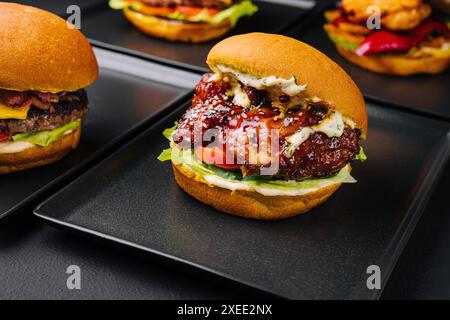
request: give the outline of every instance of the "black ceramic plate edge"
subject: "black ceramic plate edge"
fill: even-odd
[[[379,299],[399,258],[424,210],[442,172],[450,157],[450,132],[448,132],[426,160],[432,162],[429,170],[425,173],[422,173],[423,177],[410,206],[405,212],[405,216],[387,248],[385,257],[382,260],[380,267],[383,271],[382,278],[382,285],[381,290],[373,290],[370,296],[373,300]],[[156,250],[98,231],[77,225],[73,223],[69,223],[57,218],[52,217],[40,212],[41,208],[54,199],[67,188],[68,189],[80,179],[84,176],[82,175],[64,187],[65,188],[54,194],[36,207],[33,211],[33,214],[56,227],[61,227],[67,230],[83,233],[117,244],[128,247],[178,262],[187,265],[223,278],[280,298],[288,298],[249,282],[234,277],[229,275],[176,256]],[[110,158],[121,152],[125,148],[136,140],[162,122],[179,112],[180,108],[184,109],[186,105],[182,104],[181,106],[165,116],[144,131],[111,154],[89,170],[84,175],[94,171]],[[390,109],[383,106],[377,105],[381,108]]]
[[[137,57],[162,64],[168,66],[172,66],[184,70],[192,72],[203,73],[211,71],[207,68],[206,68],[177,61],[153,55],[147,54],[146,53],[124,47],[114,45],[101,41],[89,38],[89,42],[93,45],[97,47],[102,48],[119,53],[123,53],[128,55]],[[288,30],[295,24],[307,17],[309,12],[313,12],[320,11],[316,9],[324,7],[322,0],[317,0],[314,5],[310,8],[305,8],[306,11],[291,23],[287,24],[272,33],[283,34]],[[297,4],[293,1],[288,4],[286,3],[280,3],[275,0],[262,0],[267,3],[271,3],[275,5],[297,7],[301,8],[301,4]],[[96,6],[96,8],[100,8],[100,6]]]
[[[218,278],[221,281],[227,281],[232,284],[240,286],[250,290],[256,291],[275,299],[287,299],[287,298],[245,281],[240,280],[228,275],[215,270],[176,256],[168,254],[125,240],[97,231],[74,224],[68,223],[58,219],[43,215],[38,212],[40,205],[34,209],[33,214],[37,217],[56,229],[72,234],[79,237],[87,237],[92,241],[101,241],[108,245],[113,249],[132,250],[134,251],[132,253],[152,255],[152,258],[156,258],[162,260],[161,263],[171,263],[176,264],[180,267],[189,267],[195,272],[202,272],[205,278],[212,277]]]
[[[166,115],[171,109],[175,108],[180,104],[192,98],[193,90],[187,88],[191,85],[185,86],[188,91],[181,97],[170,102],[165,109],[155,113],[146,119],[132,127],[121,135],[107,143],[102,149],[97,151],[96,154],[84,160],[55,179],[51,182],[47,184],[38,191],[27,197],[8,210],[0,213],[0,220],[5,218],[24,207],[47,197],[58,188],[66,184],[75,178],[83,172],[88,171],[90,167],[101,161],[114,151],[117,147],[131,139],[146,129],[150,125]],[[100,68],[112,68],[116,71],[120,66],[125,67],[125,64],[114,62],[116,60],[133,62],[138,65],[143,64],[147,65],[152,63],[144,60],[126,56],[116,53],[107,51],[101,48],[93,48],[97,56],[103,56],[107,55],[109,59],[104,66],[99,60]],[[122,70],[126,74],[131,74],[138,77],[145,77],[145,72],[138,72],[143,70],[135,67],[132,73],[130,70]],[[170,70],[177,73],[181,76],[185,73],[186,77],[189,73],[181,70],[172,69]],[[156,68],[161,68],[161,70],[168,69],[167,67],[155,65]]]
[[[421,185],[416,191],[416,195],[413,200],[411,205],[405,214],[405,218],[401,223],[388,247],[387,252],[380,267],[383,271],[382,280],[382,286],[381,290],[374,290],[374,299],[380,298],[392,272],[409,240],[429,201],[429,200],[450,157],[450,131],[446,136],[442,138],[442,143],[434,150],[434,156],[430,156],[427,160],[434,159],[429,171],[423,177]],[[392,258],[388,258],[390,255]]]

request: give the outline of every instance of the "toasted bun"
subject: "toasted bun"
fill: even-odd
[[[315,96],[327,101],[334,105],[335,109],[344,115],[351,118],[362,132],[362,136],[366,137],[368,122],[364,100],[358,88],[345,71],[325,55],[307,44],[291,38],[279,35],[259,33],[252,33],[230,37],[220,42],[210,51],[206,62],[215,71],[215,65],[224,65],[245,73],[260,77],[274,76],[285,79],[289,79],[294,76],[298,84],[307,84],[307,96]]]
[[[55,162],[61,159],[73,149],[76,149],[80,140],[81,130],[81,126],[71,133],[66,135],[61,139],[51,144],[46,148],[38,146],[30,148],[18,153],[8,154],[0,154],[0,174],[5,174],[41,166]]]
[[[186,23],[179,21],[169,20],[146,15],[129,9],[124,9],[124,14],[131,22],[135,26],[141,31],[147,34],[157,37],[173,41],[190,42],[198,43],[208,41],[212,39],[220,37],[226,33],[231,29],[231,24],[228,22],[217,26],[206,23]]]
[[[324,202],[339,188],[340,184],[331,185],[305,195],[299,196],[264,196],[256,192],[240,191],[232,191],[222,188],[208,185],[204,180],[197,177],[194,173],[182,166],[172,163],[173,170],[177,184],[186,192],[198,200],[219,210],[230,214],[247,218],[265,220],[277,220],[292,217],[308,211]]]
[[[87,86],[94,82],[98,76],[98,65],[90,44],[80,31],[68,28],[66,21],[51,13],[29,6],[0,2],[0,88],[19,91],[32,90],[48,92],[74,91]]]
[[[450,56],[437,57],[431,56],[416,58],[408,58],[400,54],[386,55],[363,56],[359,56],[338,46],[337,45],[337,50],[344,58],[357,65],[368,70],[379,73],[401,76],[407,76],[422,73],[435,74],[440,73],[446,70],[450,63]]]

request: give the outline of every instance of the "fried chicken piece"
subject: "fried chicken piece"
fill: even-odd
[[[368,18],[372,16],[374,12],[367,9],[371,6],[378,6],[381,14],[381,25],[386,28],[393,30],[406,30],[414,28],[418,25],[431,14],[431,7],[421,0],[342,0],[342,6],[346,13],[349,20],[358,23],[364,23]]]
[[[427,4],[421,4],[419,7],[412,9],[398,12],[390,14],[382,18],[381,22],[383,26],[389,29],[394,30],[408,30],[413,28],[418,25],[431,14],[431,7]]]
[[[364,41],[365,37],[366,36],[354,33],[352,33],[342,30],[339,25],[339,27],[332,24],[328,24],[324,25],[324,30],[329,34],[334,35],[340,37],[340,38],[352,43],[358,44],[358,45]]]
[[[343,31],[343,32],[352,34],[356,36],[361,35],[368,35],[371,31],[366,26],[352,23],[344,22],[340,22],[335,26],[338,28]],[[341,16],[341,11],[337,9],[333,10],[330,10],[325,12],[325,17],[329,24]]]

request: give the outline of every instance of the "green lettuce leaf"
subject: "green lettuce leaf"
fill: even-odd
[[[112,9],[121,10],[128,8],[132,8],[133,10],[140,11],[141,7],[141,4],[138,2],[131,2],[120,0],[110,0],[109,3],[109,5]]]
[[[270,180],[259,176],[243,177],[241,171],[235,171],[227,170],[211,165],[206,164],[195,157],[193,150],[181,150],[172,140],[172,135],[178,126],[177,121],[173,127],[165,130],[163,134],[170,142],[170,148],[163,151],[158,157],[161,162],[170,161],[178,165],[182,164],[197,175],[210,183],[233,190],[237,189],[248,190],[253,190],[264,195],[273,195],[280,191],[284,194],[289,195],[296,195],[300,191],[310,192],[310,189],[315,189],[338,183],[356,183],[357,181],[351,176],[349,164],[343,168],[336,174],[330,177],[320,178],[313,178],[299,181],[293,180],[286,181],[284,180]],[[360,147],[360,153],[354,158],[364,162],[367,158],[362,147]]]
[[[23,133],[12,136],[12,140],[15,141],[27,142],[43,147],[47,147],[52,143],[58,140],[63,137],[66,132],[73,130],[79,127],[81,123],[80,120],[75,120],[63,126],[50,131],[42,131],[35,133]]]
[[[222,11],[210,18],[210,20],[203,20],[209,22],[213,24],[219,24],[228,19],[233,27],[241,17],[246,16],[251,16],[258,11],[258,7],[254,5],[251,1],[245,0],[230,7]]]
[[[360,150],[358,155],[356,155],[355,160],[363,162],[367,160],[367,157],[365,153],[364,152],[363,147],[360,147]]]
[[[252,177],[243,177],[240,172],[226,170],[210,165],[204,163],[197,159],[191,150],[181,150],[171,142],[171,148],[164,150],[158,158],[161,162],[171,160],[176,164],[182,164],[198,175],[206,180],[217,179],[222,183],[231,183],[239,186],[243,189],[253,189],[264,194],[269,194],[271,190],[280,190],[292,192],[304,189],[313,189],[336,183],[357,183],[350,173],[350,166],[348,165],[340,170],[336,175],[324,178],[313,178],[300,181],[290,180],[291,181],[277,180],[269,180],[258,176]]]
[[[181,163],[189,169],[207,181],[213,181],[225,185],[231,184],[240,189],[246,190],[251,189],[266,195],[270,195],[271,190],[279,190],[289,192],[293,192],[301,190],[319,188],[336,183],[356,183],[356,180],[350,174],[349,165],[343,168],[334,176],[323,178],[313,178],[300,181],[291,180],[287,181],[283,180],[269,180],[262,177],[247,177],[243,178],[241,174],[237,172],[224,170],[220,168],[203,163],[194,156],[192,151],[183,151],[174,146],[172,148],[172,160],[177,164]]]
[[[157,159],[162,162],[169,161],[172,159],[172,149],[170,148],[163,150],[159,156],[158,155]]]
[[[245,0],[225,9],[214,15],[210,15],[208,8],[204,8],[201,12],[194,16],[186,16],[180,12],[175,12],[165,15],[166,18],[174,20],[193,22],[205,22],[217,25],[228,19],[233,27],[241,17],[253,15],[258,9],[250,0]],[[127,8],[131,8],[137,11],[141,11],[141,3],[129,2],[121,0],[109,0],[109,6],[114,9],[121,10]]]
[[[168,148],[168,149],[163,150],[161,154],[159,155],[157,159],[162,162],[168,161],[172,160],[172,148]],[[173,127],[165,129],[163,132],[163,136],[169,140],[170,141],[172,141],[172,136],[173,132],[177,129],[178,125],[178,121],[176,121]]]
[[[337,45],[348,51],[352,51],[356,50],[359,46],[359,44],[358,43],[349,41],[343,38],[332,34],[328,34],[329,37],[331,41],[332,41]]]
[[[177,129],[178,125],[178,121],[176,122],[175,122],[173,127],[169,128],[164,130],[163,135],[165,137],[170,141],[172,141],[172,136],[173,132]]]

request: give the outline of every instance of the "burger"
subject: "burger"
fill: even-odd
[[[450,31],[447,24],[432,17],[432,10],[430,5],[420,0],[403,1],[399,0],[343,0],[341,5],[338,9],[326,12],[327,22],[324,28],[329,37],[335,44],[338,51],[344,58],[361,67],[374,72],[401,76],[405,76],[421,73],[436,74],[446,70],[450,62]]]
[[[0,74],[0,174],[4,174],[45,165],[59,160],[79,144],[83,116],[88,112],[88,101],[86,93],[83,88],[94,82],[98,76],[98,65],[91,47],[85,37],[77,30],[69,26],[66,21],[50,13],[33,7],[10,3],[0,2],[0,60],[2,72]]]
[[[173,128],[168,129],[163,133],[170,140],[170,148],[163,151],[159,157],[160,161],[171,161],[176,181],[181,188],[193,197],[226,213],[248,218],[271,220],[291,217],[307,211],[321,204],[335,192],[342,183],[356,183],[351,174],[352,161],[367,159],[359,142],[366,137],[368,123],[364,100],[356,85],[342,69],[322,53],[304,43],[284,36],[260,33],[251,33],[231,37],[220,42],[210,52],[206,61],[213,72],[204,75],[196,88],[191,106]]]
[[[144,33],[160,38],[168,39],[172,41],[191,42],[203,42],[220,37],[232,29],[240,18],[244,16],[251,16],[257,11],[257,7],[250,0],[138,0],[110,0],[109,5],[114,9],[123,10],[125,17],[129,19],[131,23]]]

